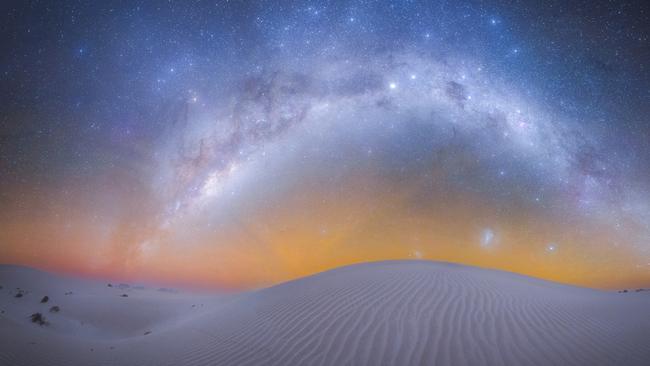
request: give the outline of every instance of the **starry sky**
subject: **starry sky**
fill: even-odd
[[[91,276],[232,288],[256,288],[359,261],[409,258],[448,261],[511,271],[562,282],[600,288],[650,285],[650,12],[644,1],[433,1],[151,1],[4,1],[0,7],[0,261]]]

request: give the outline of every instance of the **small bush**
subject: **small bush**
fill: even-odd
[[[16,298],[20,298],[23,297],[23,293],[21,292],[17,293],[15,296]]]
[[[113,286],[110,282],[109,284],[108,282],[107,287],[113,287]]]
[[[128,295],[126,294],[123,294],[119,296],[123,297],[128,297]]]
[[[32,322],[37,324],[40,326],[46,325],[47,323],[45,319],[42,315],[41,313],[35,313],[30,316]]]
[[[49,297],[48,296],[44,296],[41,300],[40,303],[47,303],[49,301]]]
[[[60,307],[58,306],[53,306],[48,310],[52,313],[55,313],[60,311]]]

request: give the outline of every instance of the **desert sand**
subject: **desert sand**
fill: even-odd
[[[0,365],[387,365],[650,365],[650,292],[608,292],[553,283],[507,272],[430,261],[386,261],[348,266],[268,288],[239,294],[202,294],[120,284],[67,278],[23,267],[6,265],[0,267]],[[41,312],[45,324],[33,323],[30,315]],[[59,312],[49,312],[54,305],[59,307]]]

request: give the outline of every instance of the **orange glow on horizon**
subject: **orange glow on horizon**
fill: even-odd
[[[500,221],[498,241],[488,248],[480,246],[480,230],[494,212],[477,198],[450,194],[433,205],[412,210],[412,189],[376,183],[360,174],[347,180],[347,185],[335,191],[315,184],[265,205],[245,208],[237,217],[227,219],[217,230],[195,233],[189,229],[187,236],[147,226],[147,218],[133,216],[133,224],[107,230],[104,221],[95,219],[87,207],[57,203],[65,208],[67,216],[45,214],[28,221],[20,215],[0,223],[0,242],[11,244],[0,247],[0,259],[6,263],[22,264],[57,272],[126,281],[143,281],[204,288],[243,289],[264,287],[337,267],[361,262],[396,259],[423,259],[445,261],[505,270],[559,282],[603,289],[647,286],[650,282],[648,271],[630,269],[631,254],[622,250],[612,251],[603,243],[610,239],[607,233],[594,228],[588,236],[574,228],[530,211],[513,213],[505,220]],[[551,231],[564,240],[557,253],[544,252]],[[585,259],[580,253],[587,244],[595,257],[607,259],[600,262]],[[135,245],[148,240],[156,243],[154,250]],[[118,240],[133,240],[128,245]]]

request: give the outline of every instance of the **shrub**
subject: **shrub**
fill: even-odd
[[[41,313],[35,313],[30,316],[32,322],[37,324],[41,326],[46,325],[47,323],[45,319],[42,315]]]
[[[40,303],[47,303],[49,301],[49,297],[48,296],[44,296],[41,300]]]
[[[55,313],[60,311],[60,307],[58,306],[53,306],[48,310],[52,313]]]

